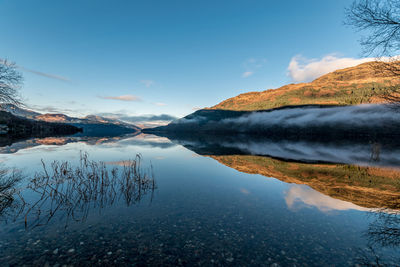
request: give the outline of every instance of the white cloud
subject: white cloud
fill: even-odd
[[[246,78],[254,74],[255,73],[251,71],[247,71],[243,73],[242,76],[244,78]]]
[[[334,55],[329,55],[325,56],[320,59],[308,59],[299,55],[297,55],[291,59],[288,68],[288,76],[295,82],[309,82],[323,75],[336,70],[344,68],[351,67],[358,65],[362,63],[368,62],[376,60],[375,58],[364,58],[360,59],[350,58],[340,58]]]
[[[148,88],[155,84],[156,83],[152,80],[141,80],[140,82],[146,86]]]
[[[99,98],[112,100],[127,101],[141,101],[141,98],[133,95],[123,95],[119,96],[99,96]]]

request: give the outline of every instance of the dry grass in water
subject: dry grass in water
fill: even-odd
[[[124,165],[111,168],[104,162],[90,160],[87,153],[81,153],[79,163],[76,167],[67,161],[53,161],[49,169],[42,159],[43,171],[35,174],[34,178],[28,186],[28,188],[35,192],[40,198],[27,209],[25,217],[25,224],[28,228],[28,219],[33,222],[30,223],[33,227],[46,224],[53,218],[56,213],[60,213],[66,217],[66,227],[69,221],[82,221],[86,219],[91,209],[101,209],[107,206],[111,206],[117,201],[121,199],[129,206],[140,201],[142,197],[151,192],[151,198],[156,187],[152,165],[148,170],[142,169],[142,157],[138,154],[134,159],[124,161]]]

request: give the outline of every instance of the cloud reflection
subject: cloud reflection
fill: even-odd
[[[288,191],[286,192],[285,201],[289,209],[293,210],[297,210],[306,207],[314,207],[323,212],[328,212],[336,210],[341,210],[339,211],[348,210],[356,210],[365,211],[369,210],[369,209],[358,206],[350,202],[343,201],[338,199],[335,199],[316,191],[309,187],[304,185],[291,185]]]

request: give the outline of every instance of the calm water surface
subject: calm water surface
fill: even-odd
[[[251,146],[247,145],[248,154],[214,153],[208,149],[195,152],[196,144],[174,142],[162,137],[140,135],[127,138],[74,140],[58,139],[37,139],[17,143],[1,149],[0,159],[5,167],[15,167],[23,171],[24,179],[15,186],[20,196],[16,195],[13,203],[2,210],[0,220],[0,265],[94,265],[190,265],[317,266],[326,265],[349,266],[381,263],[398,266],[400,238],[399,234],[400,222],[393,209],[383,211],[384,205],[391,197],[397,201],[399,172],[393,168],[397,161],[396,155],[391,155],[389,167],[376,166],[370,167],[364,159],[361,166],[333,162],[333,164],[302,162],[297,150],[295,161],[286,162],[281,154],[276,158],[251,152]],[[81,151],[87,152],[91,160],[106,162],[107,168],[123,166],[123,161],[134,159],[139,152],[142,156],[142,166],[145,173],[152,165],[156,184],[154,191],[143,192],[135,201],[127,200],[129,193],[117,187],[80,206],[71,206],[54,209],[51,196],[40,203],[40,208],[29,209],[43,196],[28,187],[35,172],[42,171],[41,158],[47,165],[56,160],[78,164]],[[330,153],[321,150],[320,158]],[[309,160],[311,156],[308,150],[304,159]],[[293,144],[285,155],[293,151]],[[378,149],[373,144],[372,153]]]

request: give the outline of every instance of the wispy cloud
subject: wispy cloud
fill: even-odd
[[[159,106],[165,106],[168,104],[160,102],[155,102],[157,103],[153,103],[154,105]]]
[[[71,82],[71,80],[69,78],[58,75],[42,72],[30,69],[20,66],[17,65],[17,67],[23,71],[28,72],[41,76],[45,77],[62,81],[67,82]]]
[[[127,101],[141,101],[141,98],[137,96],[131,95],[122,95],[120,96],[97,96],[100,98],[110,100]]]
[[[93,111],[91,111],[87,109],[73,108],[65,108],[54,106],[48,105],[44,106],[38,105],[29,104],[31,105],[27,105],[27,108],[40,113],[46,113],[59,114],[57,113],[64,114],[70,116],[81,116],[89,113]]]
[[[140,82],[146,86],[148,88],[155,84],[155,81],[151,80],[141,80]]]
[[[247,71],[243,73],[242,76],[244,78],[246,78],[254,74],[255,73],[251,71]]]
[[[242,77],[245,78],[252,76],[254,73],[264,65],[266,61],[265,59],[250,58],[244,61],[243,66],[245,70],[242,74]]]
[[[298,55],[292,58],[289,64],[288,69],[288,75],[292,81],[297,82],[309,82],[323,75],[336,70],[339,69],[356,66],[362,63],[368,62],[376,60],[375,58],[364,58],[358,59],[354,58],[338,57],[334,54],[330,54],[332,55],[327,55],[319,59],[309,59],[302,56]]]
[[[71,80],[69,78],[58,75],[47,73],[35,70],[18,65],[15,64],[15,67],[23,71],[28,72],[41,76],[52,79],[54,79],[66,82],[71,82]],[[3,64],[8,64],[8,61],[4,60],[5,59],[0,59],[0,63]]]

